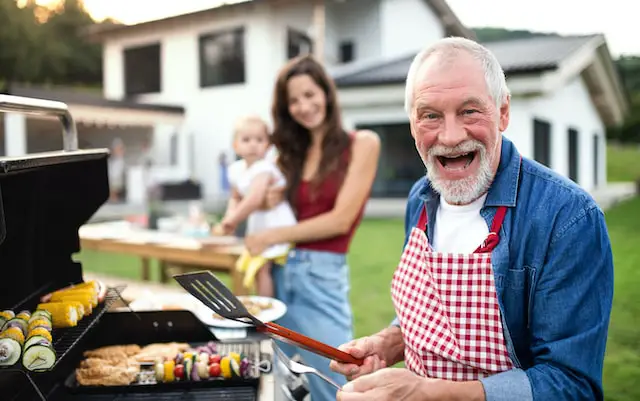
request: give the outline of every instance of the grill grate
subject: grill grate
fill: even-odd
[[[74,401],[78,400],[87,401],[171,401],[179,400],[198,401],[257,401],[257,393],[256,389],[249,387],[232,387],[228,388],[192,389],[177,391],[151,392],[120,393],[100,394],[77,394],[65,396],[62,401]]]
[[[226,379],[221,378],[198,381],[179,380],[169,383],[156,382],[153,365],[142,364],[141,369],[136,382],[129,385],[117,386],[82,386],[77,382],[75,371],[69,375],[65,381],[65,387],[75,393],[98,394],[108,393],[117,394],[134,391],[138,393],[177,391],[186,387],[192,390],[198,389],[225,388],[257,388],[262,372],[270,371],[270,363],[268,359],[262,360],[263,356],[260,352],[260,342],[235,342],[231,343],[221,342],[215,342],[216,352],[221,355],[227,355],[232,352],[244,355],[251,361],[249,375],[242,378]],[[196,347],[203,344],[195,343],[191,346]],[[265,363],[269,365],[265,370]]]
[[[60,329],[54,329],[52,333],[54,341],[53,345],[56,352],[57,358],[56,362],[52,368],[53,370],[66,355],[99,320],[102,315],[108,311],[113,303],[121,297],[120,293],[124,290],[124,286],[107,289],[104,301],[93,310],[91,315],[81,320],[75,327]]]
[[[83,319],[74,327],[62,329],[55,329],[52,331],[53,345],[57,357],[55,363],[50,370],[55,369],[68,353],[100,319],[110,308],[113,303],[121,297],[121,293],[125,287],[118,287],[108,288],[105,297],[104,301],[94,308],[91,315]],[[40,399],[44,401],[45,397],[31,377],[32,374],[37,374],[38,372],[31,372],[25,368],[20,361],[12,366],[4,366],[0,367],[0,375],[4,372],[22,372],[34,388]]]
[[[58,364],[62,361],[67,354],[99,320],[102,315],[109,310],[112,304],[121,297],[121,293],[125,287],[118,287],[108,288],[103,302],[97,305],[93,310],[91,315],[82,319],[75,327],[57,329],[53,329],[52,333],[53,341],[53,347],[56,353],[56,362],[50,370],[55,369]],[[3,370],[12,370],[10,371],[21,370],[32,373],[23,367],[21,361],[12,366],[4,366],[0,367],[0,375]]]

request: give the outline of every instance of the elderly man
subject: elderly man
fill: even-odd
[[[406,239],[404,252],[392,280],[391,293],[397,316],[393,324],[379,333],[353,341],[341,348],[365,361],[361,367],[331,361],[331,368],[352,380],[338,394],[339,401],[414,400],[603,400],[602,370],[613,291],[612,255],[603,213],[591,197],[577,185],[533,161],[522,157],[512,142],[502,136],[509,123],[510,97],[503,72],[496,58],[483,46],[463,38],[446,38],[417,55],[407,77],[406,106],[416,147],[427,169],[426,177],[417,182],[409,194],[406,216]],[[387,368],[404,360],[407,369]]]

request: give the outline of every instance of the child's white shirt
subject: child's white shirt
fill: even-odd
[[[266,158],[255,162],[251,166],[247,167],[247,163],[242,159],[234,162],[228,167],[228,178],[231,186],[235,188],[242,197],[248,196],[253,181],[259,174],[268,173],[275,177],[277,186],[286,186],[286,179],[273,160]],[[268,229],[286,226],[291,226],[297,223],[294,213],[288,201],[284,201],[270,210],[257,210],[250,214],[247,220],[247,225],[246,234],[253,234]],[[266,250],[262,255],[267,258],[271,258],[288,253],[289,243],[275,245]]]

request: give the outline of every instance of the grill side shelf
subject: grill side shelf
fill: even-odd
[[[111,307],[116,300],[120,299],[125,286],[117,286],[108,288],[103,301],[93,309],[91,315],[84,318],[78,322],[77,326],[63,329],[55,329],[52,331],[53,345],[56,355],[56,361],[53,366],[49,369],[41,371],[28,371],[22,364],[22,360],[11,366],[4,366],[0,367],[0,375],[4,372],[20,372],[24,374],[32,385],[35,391],[42,400],[46,401],[46,399],[31,376],[48,372],[54,370],[65,357]]]

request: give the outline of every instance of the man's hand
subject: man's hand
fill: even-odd
[[[339,347],[339,349],[359,359],[364,359],[364,363],[360,366],[353,364],[347,364],[338,362],[333,359],[330,363],[330,369],[347,377],[348,381],[364,375],[366,375],[386,367],[386,362],[383,355],[384,351],[383,338],[375,335],[354,340]]]
[[[403,359],[404,351],[404,342],[400,328],[396,327],[389,327],[374,335],[354,340],[339,347],[342,351],[346,352],[359,359],[364,359],[364,363],[360,366],[353,364],[345,364],[334,361],[330,361],[330,368],[334,371],[344,375],[350,380],[376,371],[395,364]]]
[[[385,368],[368,375],[360,377],[351,382],[347,383],[337,394],[337,401],[409,401],[442,400],[442,395],[437,385],[441,380],[425,378],[419,376],[404,368]]]

